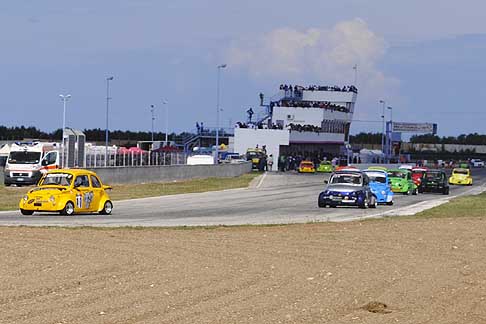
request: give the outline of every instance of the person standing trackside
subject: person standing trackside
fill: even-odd
[[[274,155],[270,154],[267,162],[267,171],[272,171],[273,164],[274,160],[273,162],[273,156]]]

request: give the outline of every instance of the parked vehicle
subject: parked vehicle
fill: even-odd
[[[470,163],[472,166],[473,167],[485,167],[485,162],[480,159],[472,159],[471,158]]]
[[[364,173],[358,170],[356,171],[339,171],[334,173],[326,183],[328,184],[324,191],[319,194],[318,199],[318,205],[321,209],[327,206],[333,207],[340,206],[357,206],[361,208],[376,208],[377,204],[377,199],[371,190],[369,184],[369,177]]]
[[[4,183],[7,187],[13,184],[18,185],[29,185],[36,184],[44,173],[52,169],[56,169],[60,167],[60,158],[57,143],[49,143],[37,141],[30,142],[17,142],[11,145],[9,154],[6,163],[4,171]]]
[[[222,159],[221,163],[235,163],[246,162],[246,159],[242,156],[237,153],[227,153],[226,155],[225,153],[223,160]]]
[[[334,167],[330,161],[322,161],[318,166],[316,170],[316,172],[328,173],[332,173],[334,171]]]
[[[305,161],[301,161],[298,170],[299,173],[314,173],[316,172],[315,167],[313,162],[311,161],[303,160]]]
[[[264,164],[259,160],[264,160],[264,161],[266,165],[266,155],[262,149],[256,148],[254,149],[248,149],[246,153],[246,160],[252,162],[252,168],[255,169],[262,171],[264,170]]]
[[[20,210],[23,215],[31,215],[35,212],[59,212],[60,214],[69,216],[75,213],[88,213],[97,212],[101,214],[111,214],[113,206],[109,196],[105,191],[112,188],[103,184],[96,173],[87,170],[77,169],[61,169],[59,170],[50,171],[41,178],[37,187],[32,189],[20,200],[19,205]]]
[[[445,172],[441,170],[428,170],[423,178],[421,187],[419,188],[421,192],[434,192],[441,193],[445,195],[449,195],[449,186]]]
[[[214,163],[214,157],[211,155],[200,154],[196,154],[196,155],[189,156],[187,159],[187,165],[213,165]]]
[[[391,189],[390,182],[387,171],[381,170],[377,170],[370,169],[362,171],[369,177],[370,182],[369,185],[373,194],[376,196],[377,202],[379,204],[393,205],[393,198],[394,194]]]

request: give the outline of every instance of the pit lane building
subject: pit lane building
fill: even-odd
[[[281,85],[279,92],[271,98],[268,104],[263,104],[263,95],[260,96],[262,106],[264,110],[262,116],[252,121],[252,114],[249,113],[249,121],[245,123],[236,123],[234,133],[234,151],[243,154],[250,148],[266,146],[267,153],[273,155],[275,162],[280,155],[322,156],[332,157],[342,155],[348,142],[349,132],[358,92],[354,86],[345,87],[329,86],[290,87]],[[277,171],[277,163],[273,163],[273,169]]]

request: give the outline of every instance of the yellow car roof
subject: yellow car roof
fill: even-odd
[[[82,174],[96,175],[96,173],[92,171],[84,169],[55,169],[57,170],[52,170],[48,172],[48,174],[57,173],[66,173],[71,174],[74,176]]]
[[[454,167],[453,172],[456,171],[468,172],[469,174],[470,170],[469,169],[463,168],[455,168]]]

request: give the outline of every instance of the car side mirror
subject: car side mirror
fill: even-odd
[[[324,183],[327,184],[330,182],[328,180],[324,180]]]
[[[106,190],[112,190],[113,188],[112,187],[107,185],[103,185],[103,189]]]
[[[48,165],[48,161],[46,160],[42,160],[41,163],[42,166],[47,166]]]

